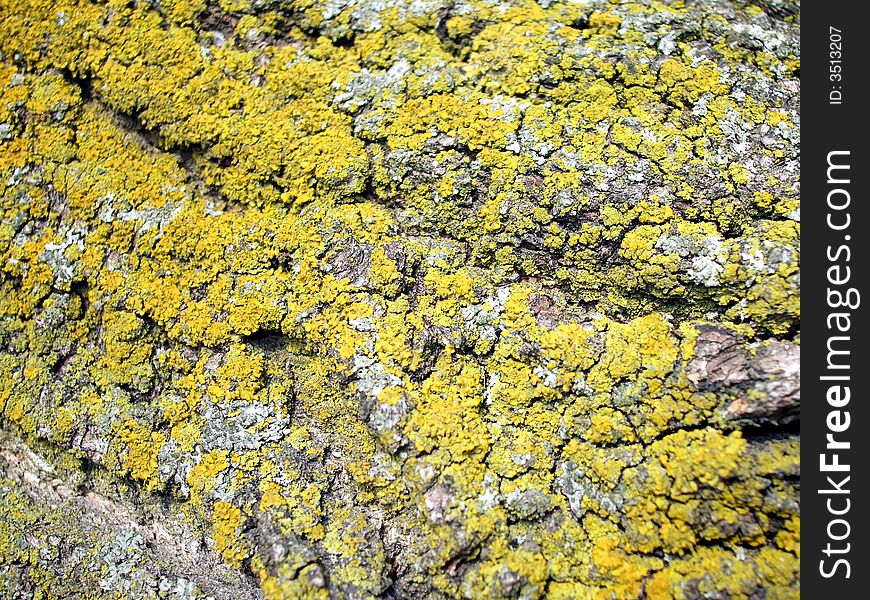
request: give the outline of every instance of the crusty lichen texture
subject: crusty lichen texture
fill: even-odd
[[[0,427],[0,590],[9,597],[238,598],[516,598],[591,599],[798,598],[800,548],[798,400],[799,288],[799,14],[791,1],[369,0],[0,0]]]

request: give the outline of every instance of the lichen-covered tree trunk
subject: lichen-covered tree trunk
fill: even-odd
[[[799,10],[793,2],[540,0],[0,0],[0,591],[10,598],[684,598],[797,598],[799,593]]]

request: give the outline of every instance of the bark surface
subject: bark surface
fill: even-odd
[[[799,5],[788,1],[328,0],[0,0],[0,591],[10,598],[797,598],[799,591]]]

